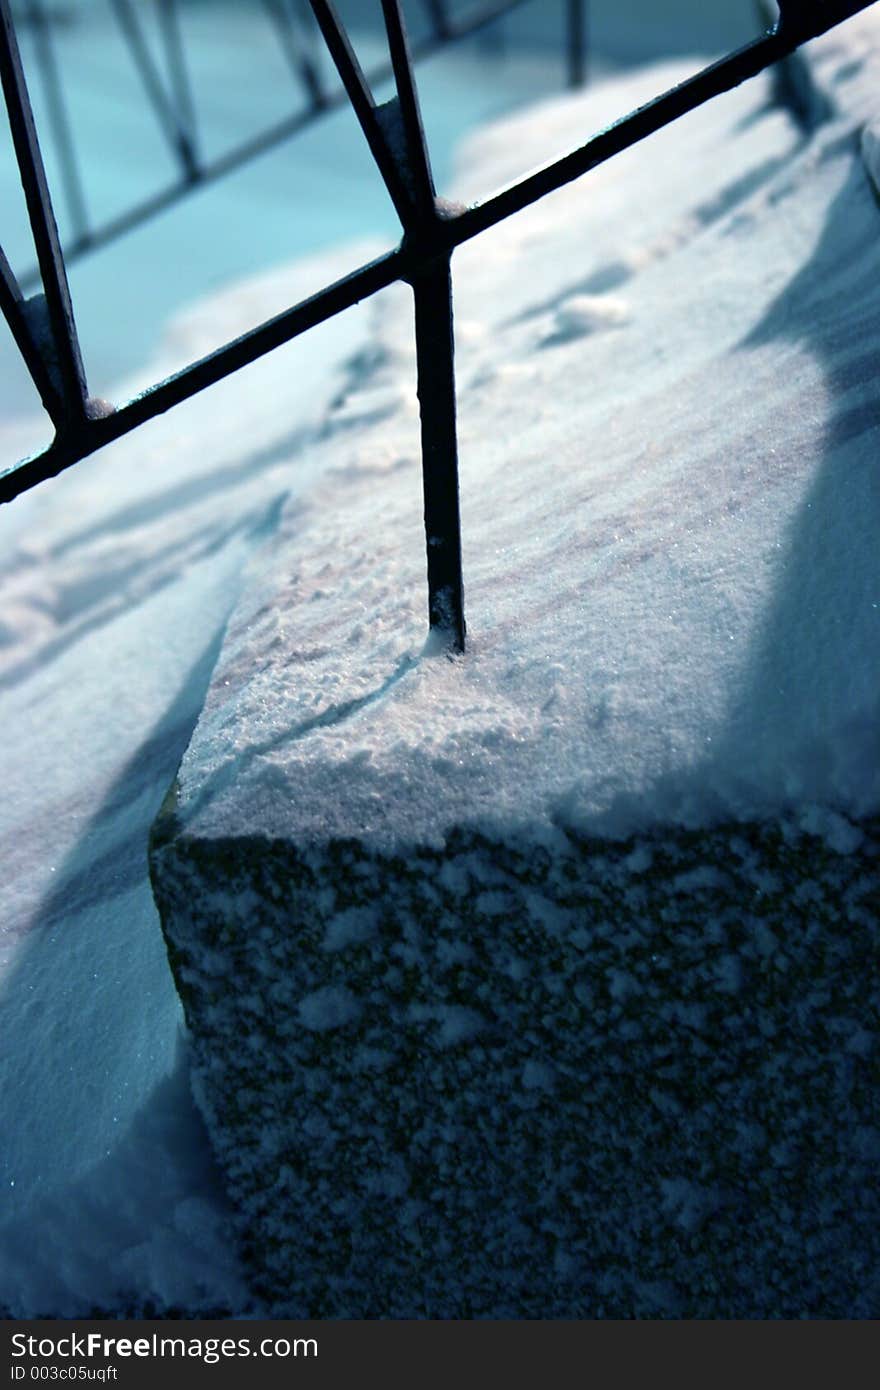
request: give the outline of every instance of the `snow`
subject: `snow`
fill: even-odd
[[[181,1014],[147,877],[147,836],[196,720],[224,626],[252,551],[272,527],[282,498],[308,489],[307,443],[321,425],[344,364],[369,351],[369,320],[356,310],[0,511],[0,706],[9,731],[2,758],[0,948],[4,1122],[0,1152],[0,1305],[21,1316],[171,1308],[245,1310],[249,1305],[230,1234],[231,1216],[190,1091],[189,1055],[181,1043]],[[391,243],[393,215],[356,132],[340,117],[75,268],[71,283],[93,385],[118,402],[305,296]],[[86,173],[95,206],[104,216],[169,177],[168,158],[142,115],[100,4],[86,23],[65,26],[60,39],[74,123],[94,155]],[[252,123],[272,118],[290,90],[262,81],[248,16],[227,6],[220,26],[208,11],[191,10],[203,95],[225,93],[204,132],[217,154]],[[457,65],[438,60],[424,74],[438,174],[445,178],[448,152],[467,124],[559,82],[556,59],[513,54],[485,82],[486,63],[472,52]],[[5,465],[45,443],[47,429],[26,376],[5,342],[0,360],[0,445]],[[22,270],[31,258],[14,167],[7,150],[0,164],[4,206],[4,249]],[[298,262],[266,271],[266,263],[299,254]],[[302,195],[290,217],[291,181]],[[380,240],[351,244],[366,229]],[[208,296],[181,311],[183,299]]]
[[[755,900],[773,898],[773,853],[720,839],[700,866],[671,865],[672,894],[703,895],[705,936],[675,919],[642,936],[638,897],[665,851],[638,841],[590,860],[608,924],[592,977],[581,959],[596,944],[552,881],[528,899],[529,931],[502,940],[493,969],[555,1012],[561,990],[618,1027],[624,1057],[652,978],[693,980],[662,1026],[710,1054],[725,1011],[759,975],[773,1001],[790,955],[810,987],[768,1025],[791,1042],[765,1063],[795,1077],[823,1008],[823,973],[848,985],[833,1003],[854,1067],[877,1039],[854,1015],[853,972],[875,922],[861,821],[877,811],[876,431],[872,409],[877,211],[852,132],[869,115],[876,22],[872,17],[816,46],[842,115],[808,145],[757,86],[736,94],[456,256],[469,657],[454,663],[426,648],[410,307],[403,292],[336,322],[4,511],[2,712],[11,738],[2,758],[4,1110],[0,1298],[17,1315],[253,1307],[232,1242],[233,1220],[191,1100],[180,1016],[145,872],[146,836],[208,696],[181,782],[177,810],[194,833],[331,837],[342,826],[376,850],[418,841],[424,856],[410,916],[437,917],[437,970],[468,979],[455,913],[473,921],[475,941],[504,931],[518,888],[468,844],[433,871],[453,820],[506,839],[523,833],[550,858],[574,836],[770,815],[796,859],[809,835],[833,857],[797,890],[829,946],[811,969],[755,915],[711,913],[718,875],[733,856]],[[360,1004],[347,972],[352,953],[378,950],[365,903],[338,901],[325,876],[313,897],[319,951],[339,976],[306,990],[269,930],[255,969],[281,978],[268,1015],[283,1028],[297,1015],[317,1048],[354,1027]],[[694,63],[644,72],[477,136],[456,193],[467,198],[518,174],[674,79]],[[173,325],[158,362],[130,380],[133,389],[367,257],[370,248],[349,248],[224,292]],[[487,1005],[452,988],[419,1019],[427,1054],[479,1089]],[[740,1196],[674,1173],[635,1196],[646,1225],[661,1211],[687,1235],[723,1206],[719,1243],[737,1226]],[[588,1277],[595,1304],[674,1313],[685,1305],[670,1272],[622,1269]],[[560,1073],[538,1046],[486,1101],[539,1106]],[[405,1170],[387,1163],[371,1171],[369,1196],[393,1202],[417,1240],[420,1216]],[[876,1125],[839,1127],[851,1184],[876,1157]],[[388,989],[408,988],[425,946],[414,931],[401,945]],[[397,1066],[382,1029],[355,1053],[360,1073]],[[580,1256],[558,1241],[552,1260],[567,1288],[586,1278]],[[245,886],[223,906],[240,923],[257,922],[261,898]],[[772,1114],[767,1162],[784,1172],[797,1165]],[[761,1064],[747,1013],[736,1017],[746,1072]],[[435,1151],[451,1171],[459,1161],[457,1130],[444,1134],[440,1112]],[[4,423],[4,452],[29,448],[31,424]],[[687,1107],[675,1077],[664,1077],[655,1109]],[[798,1119],[797,1142],[834,1142],[808,1113]],[[229,974],[228,953],[201,947],[199,971]],[[821,1297],[827,1249],[821,1245],[804,1297]],[[316,1156],[333,1148],[334,1128],[312,1115]],[[664,1036],[650,1023],[647,1065],[662,1069]],[[389,889],[368,860],[360,897]],[[266,1011],[265,980],[244,992],[258,1016]],[[835,1052],[819,1050],[814,1082],[820,1092]],[[621,1179],[600,1166],[591,1173],[607,1197]],[[280,1167],[277,1180],[292,1201],[300,1176]],[[304,1239],[303,1264],[321,1259],[317,1232]],[[232,1093],[242,1115],[257,1104],[244,1086]],[[338,1077],[329,1094],[342,1113],[346,1090]],[[596,1084],[606,1101],[620,1081],[610,1075]],[[764,1142],[743,1130],[738,1156]],[[286,1141],[280,1128],[263,1134],[270,1151]],[[875,1307],[868,1270],[861,1307]]]
[[[359,1003],[350,992],[342,988],[329,986],[302,997],[298,1007],[298,1014],[302,1025],[310,1031],[323,1032],[343,1027],[358,1020],[361,1011]]]
[[[880,195],[880,121],[864,126],[862,134],[862,153],[867,171],[876,192]]]

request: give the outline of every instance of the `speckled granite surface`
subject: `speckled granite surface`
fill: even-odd
[[[819,838],[796,827],[729,826],[614,845],[560,839],[555,851],[452,835],[447,851],[379,858],[350,841],[302,852],[279,842],[188,840],[168,812],[153,841],[153,875],[172,960],[193,1036],[195,1085],[241,1224],[254,1285],[277,1315],[333,1317],[862,1317],[880,1314],[880,1117],[878,1105],[877,839],[853,830]]]

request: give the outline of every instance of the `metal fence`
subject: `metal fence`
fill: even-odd
[[[180,13],[183,0],[151,0],[157,24],[157,42],[151,45],[142,0],[105,0],[123,51],[175,171],[168,183],[109,219],[93,219],[82,173],[83,157],[68,108],[55,32],[59,25],[46,0],[19,0],[14,13],[28,29],[46,115],[46,127],[59,172],[59,185],[70,234],[62,240],[66,264],[102,247],[177,204],[196,189],[211,184],[300,133],[349,102],[345,88],[326,80],[319,32],[308,0],[254,0],[255,10],[260,10],[290,78],[291,113],[208,159],[200,136],[205,120],[202,97],[192,80],[192,42]],[[531,0],[473,0],[463,12],[449,0],[420,0],[423,27],[410,49],[416,63],[494,26]],[[587,0],[550,0],[563,6],[564,58],[569,85],[581,86],[586,76]],[[366,73],[371,88],[376,88],[394,75],[387,60]],[[23,288],[39,283],[39,270],[35,266],[18,277]]]
[[[413,289],[427,548],[429,622],[454,651],[464,651],[465,625],[460,531],[451,260],[455,249],[722,93],[791,56],[801,45],[872,5],[877,0],[779,0],[780,18],[764,35],[618,121],[566,155],[480,203],[462,209],[437,199],[419,107],[411,49],[399,0],[380,0],[396,96],[379,105],[331,0],[308,1],[404,231],[399,246],[116,409],[89,396],[59,239],[8,1],[0,0],[0,71],[38,261],[42,292],[27,299],[0,250],[0,305],[56,431],[48,450],[0,475],[0,501],[8,501],[292,339],[399,280]],[[585,0],[567,0],[572,78],[580,77],[586,51]],[[454,27],[444,2],[431,0],[435,42],[446,41]],[[172,133],[179,142],[190,128],[181,86]],[[483,7],[482,23],[511,6],[500,3]],[[179,148],[182,161],[195,158],[185,140]]]

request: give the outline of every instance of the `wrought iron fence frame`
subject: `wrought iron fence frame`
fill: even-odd
[[[456,249],[711,100],[792,55],[802,45],[873,5],[877,0],[780,0],[778,23],[761,36],[615,122],[581,146],[481,202],[467,207],[450,206],[437,198],[421,119],[411,55],[400,0],[381,0],[397,96],[378,106],[331,0],[309,0],[404,230],[400,246],[283,312],[116,409],[88,397],[64,265],[7,0],[0,0],[0,66],[45,292],[45,302],[26,300],[0,253],[0,302],[57,432],[48,450],[0,475],[0,502],[9,501],[287,342],[400,280],[413,288],[422,445],[430,627],[444,637],[451,652],[464,652],[465,632],[459,504],[451,260]]]
[[[103,247],[174,207],[193,192],[226,177],[347,105],[348,98],[343,87],[327,87],[310,56],[286,49],[281,14],[293,0],[261,0],[262,7],[273,20],[297,89],[307,104],[207,160],[199,149],[197,110],[177,13],[180,0],[153,0],[160,10],[168,76],[167,84],[147,44],[133,0],[108,0],[141,86],[178,172],[171,182],[104,221],[94,223],[89,215],[79,160],[44,0],[20,0],[34,35],[48,118],[58,155],[61,182],[73,234],[62,241],[67,265]],[[432,18],[432,29],[412,46],[416,62],[432,57],[447,46],[474,36],[534,0],[473,0],[474,8],[454,19],[444,9],[449,0],[420,0]],[[586,17],[589,0],[561,0],[566,18],[566,56],[569,85],[582,85],[586,74]],[[386,61],[369,70],[370,84],[376,87],[393,77],[391,63]],[[39,283],[39,268],[31,267],[18,278],[24,290]]]

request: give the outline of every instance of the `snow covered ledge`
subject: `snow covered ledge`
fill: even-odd
[[[880,648],[877,353],[880,340],[880,213],[869,176],[880,30],[869,14],[812,49],[837,115],[807,143],[754,85],[660,138],[456,258],[470,653],[453,662],[425,647],[418,473],[406,302],[388,298],[372,353],[354,362],[318,449],[324,479],[306,504],[290,505],[230,627],[205,710],[153,838],[151,875],[192,1036],[195,1087],[241,1220],[255,1285],[276,1314],[361,1317],[870,1316],[880,1309],[880,1132],[876,1087]],[[481,187],[503,178],[510,148],[537,159],[678,76],[669,70],[630,78],[514,123],[514,141],[488,132],[474,143]]]

